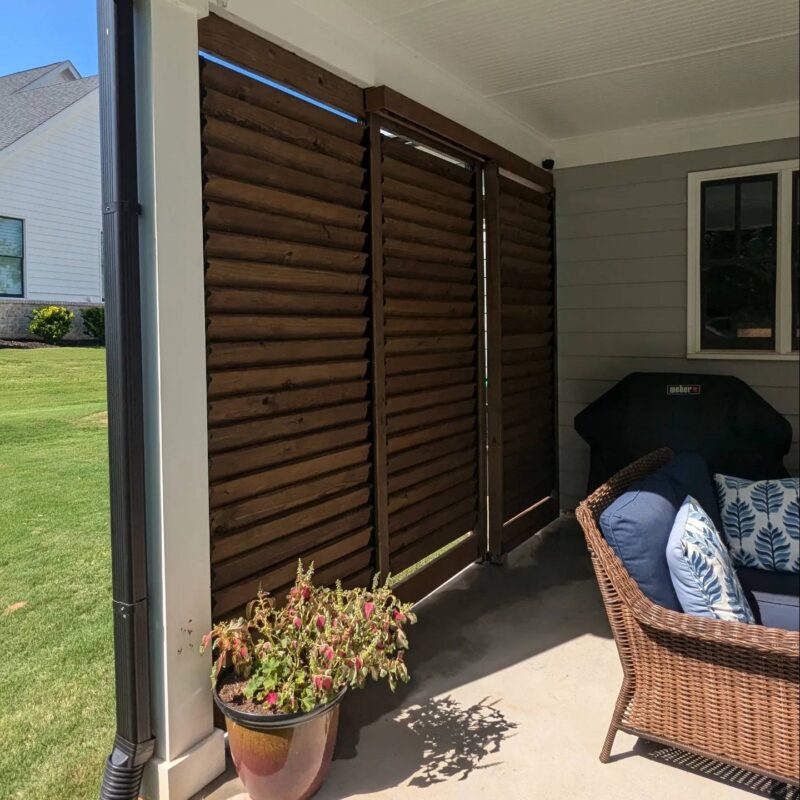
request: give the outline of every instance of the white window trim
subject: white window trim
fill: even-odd
[[[687,222],[688,241],[687,262],[687,358],[723,360],[775,360],[786,361],[798,359],[798,351],[791,351],[791,243],[792,213],[791,196],[792,173],[800,168],[800,160],[795,159],[698,172],[688,173]],[[754,350],[702,350],[700,346],[700,298],[700,233],[701,229],[700,210],[701,185],[704,181],[778,173],[777,212],[778,235],[777,248],[776,313],[776,346],[774,351]]]

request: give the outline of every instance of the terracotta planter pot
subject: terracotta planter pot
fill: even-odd
[[[239,777],[252,800],[307,800],[319,789],[329,769],[337,736],[340,702],[347,689],[343,689],[330,703],[307,713],[280,715],[266,715],[239,711],[227,705],[214,693],[215,702],[225,717],[231,754]]]

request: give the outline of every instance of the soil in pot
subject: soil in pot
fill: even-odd
[[[252,800],[307,800],[320,788],[330,766],[337,735],[340,703],[344,690],[329,704],[305,714],[273,715],[264,714],[262,707],[241,696],[240,685],[231,680],[222,680],[215,696],[217,705],[225,716],[231,754],[240,779]]]

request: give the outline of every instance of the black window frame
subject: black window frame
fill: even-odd
[[[790,344],[792,353],[800,351],[800,334],[798,322],[800,299],[800,170],[792,170],[790,255],[790,274],[791,290],[790,313]]]
[[[0,298],[20,299],[25,297],[25,258],[26,242],[25,219],[0,213],[0,220],[12,220],[20,223],[21,233],[21,256],[19,256],[20,266],[20,278],[21,290],[19,294],[11,294],[0,292]],[[13,256],[5,255],[6,258],[17,258],[17,256]]]
[[[779,229],[779,173],[769,171],[764,173],[704,180],[700,182],[699,235],[698,271],[699,305],[699,313],[697,323],[699,327],[699,353],[733,353],[745,351],[761,354],[776,352],[778,343],[778,317],[777,298],[779,265],[778,260],[779,251],[778,242],[781,233]],[[768,182],[772,184],[772,228],[774,232],[774,266],[769,300],[772,319],[772,336],[761,339],[733,338],[726,341],[718,339],[710,343],[706,339],[706,295],[703,283],[703,272],[705,267],[709,266],[709,259],[705,252],[706,196],[709,187],[728,185],[735,185],[734,219],[736,247],[736,253],[731,257],[714,259],[717,265],[734,264],[743,262],[738,253],[738,245],[741,233],[741,186],[746,183]]]

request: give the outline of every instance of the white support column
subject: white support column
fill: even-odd
[[[225,769],[224,734],[213,727],[209,682],[210,658],[198,655],[199,640],[211,622],[207,449],[201,159],[198,67],[197,20],[207,13],[207,3],[196,0],[142,0],[137,5],[137,92],[141,220],[140,224],[147,480],[150,613],[153,713],[157,755],[146,771],[143,795],[150,800],[185,800]]]

